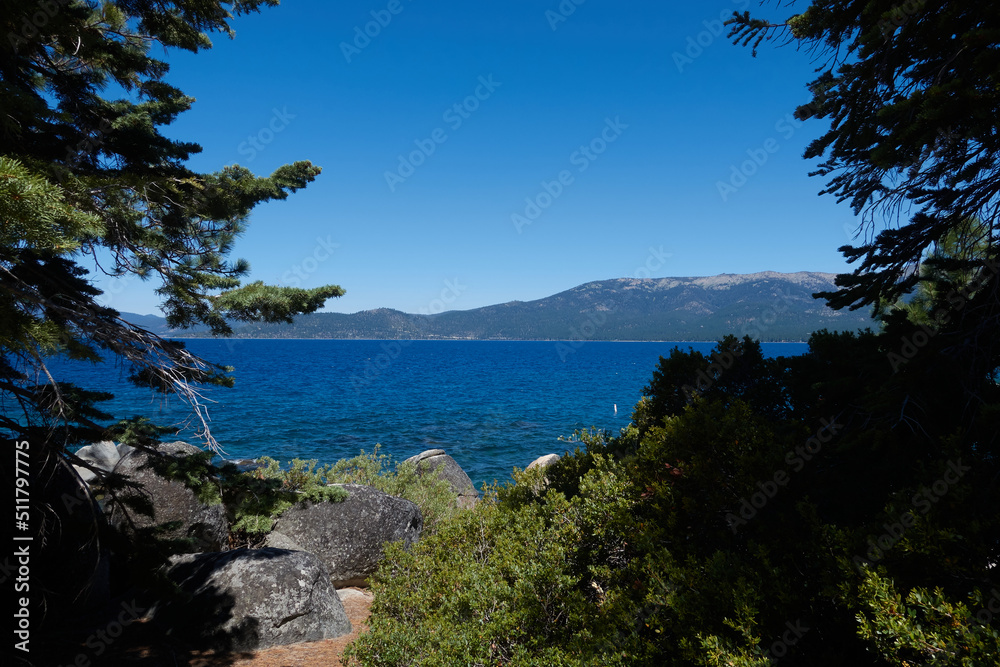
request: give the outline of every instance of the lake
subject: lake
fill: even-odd
[[[266,455],[284,462],[299,457],[329,463],[381,444],[382,451],[400,460],[430,448],[442,448],[464,468],[478,487],[492,480],[509,481],[512,467],[523,467],[542,454],[562,453],[574,445],[561,441],[580,429],[597,428],[616,432],[628,424],[632,408],[639,399],[660,357],[678,346],[708,353],[715,343],[623,342],[283,340],[190,340],[186,341],[191,351],[211,361],[235,367],[235,389],[216,388],[206,392],[213,434],[230,458],[253,458]],[[117,417],[143,414],[164,425],[180,424],[190,413],[177,398],[166,400],[124,383],[121,371],[110,364],[91,366],[58,364],[62,376],[86,387],[116,392],[116,398],[100,406]],[[808,351],[806,343],[763,343],[767,356],[797,355]],[[197,444],[193,429],[177,436]]]

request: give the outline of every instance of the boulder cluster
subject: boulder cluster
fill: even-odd
[[[261,548],[229,548],[230,520],[222,503],[203,500],[192,485],[162,473],[166,465],[180,463],[203,450],[183,442],[166,443],[146,451],[102,441],[76,451],[77,465],[57,464],[58,482],[50,496],[76,499],[69,513],[77,515],[83,505],[91,524],[107,523],[116,535],[134,540],[154,530],[158,539],[183,541],[196,547],[171,557],[161,570],[175,590],[152,601],[144,611],[144,619],[161,627],[163,633],[176,643],[215,649],[244,651],[342,636],[352,631],[337,590],[365,586],[379,563],[386,543],[401,542],[408,546],[419,540],[424,522],[418,505],[365,485],[343,484],[348,497],[340,502],[301,502],[281,513]],[[116,559],[95,533],[87,536],[86,558],[78,559],[88,572],[68,573],[67,578],[82,582],[72,598],[92,611],[115,604],[111,597]],[[460,507],[473,507],[479,495],[467,474],[442,450],[429,450],[411,458],[421,475],[434,474],[450,483]],[[97,502],[91,494],[88,485],[101,481],[92,468],[120,474],[127,486]],[[83,608],[74,603],[72,612],[79,614]]]

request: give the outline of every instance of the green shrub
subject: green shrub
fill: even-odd
[[[680,391],[707,357],[677,353],[664,360],[627,428],[618,435],[580,434],[586,449],[568,454],[549,468],[515,473],[515,483],[488,490],[488,499],[406,551],[392,547],[376,576],[370,630],[351,647],[348,658],[365,665],[612,665],[764,667],[780,659],[781,667],[862,664],[875,666],[1000,664],[1000,586],[994,566],[1000,542],[1000,460],[994,455],[1000,429],[1000,387],[992,379],[978,387],[978,405],[947,381],[949,368],[929,353],[912,360],[906,372],[892,373],[885,356],[897,337],[817,333],[810,342],[810,354],[793,359],[763,360],[747,340],[737,362],[716,372],[695,392]],[[713,358],[734,351],[729,339]]]
[[[616,473],[612,461],[596,455],[591,469],[580,482],[580,494],[571,499],[554,490],[543,491],[537,502],[499,503],[489,496],[475,508],[441,525],[438,531],[407,550],[392,545],[373,582],[374,601],[369,630],[348,649],[349,659],[372,665],[627,665],[635,614],[631,602],[606,595],[627,552],[632,500],[626,492],[627,482]],[[534,482],[536,472],[517,475],[522,484]]]
[[[333,483],[329,476],[330,466],[317,467],[317,461],[292,460],[283,470],[277,461],[269,457],[264,457],[258,460],[262,467],[250,471],[240,472],[231,463],[220,469],[222,480],[222,499],[226,506],[230,521],[230,543],[234,546],[260,546],[280,515],[295,504],[302,502],[341,502],[349,495],[342,488],[327,485]]]
[[[421,510],[424,521],[424,534],[432,534],[438,525],[459,513],[455,494],[448,483],[432,475],[420,475],[413,463],[393,463],[390,457],[381,453],[377,445],[372,453],[361,452],[358,456],[322,466],[315,460],[294,459],[282,467],[277,460],[267,457],[258,458],[259,467],[250,471],[241,471],[233,464],[213,465],[210,451],[183,457],[151,460],[158,474],[168,479],[179,481],[192,490],[201,502],[225,505],[230,527],[230,546],[260,547],[280,514],[298,502],[338,502],[347,498],[347,492],[335,484],[363,484],[414,502]],[[152,516],[152,508],[142,504],[144,498],[140,493],[122,497],[131,503],[131,509]],[[121,480],[110,478],[109,483],[121,486]]]
[[[1000,651],[1000,633],[988,624],[995,614],[989,611],[995,598],[987,599],[978,589],[971,592],[967,603],[950,601],[941,588],[931,591],[920,588],[912,589],[904,598],[896,589],[892,581],[870,572],[863,585],[868,609],[858,616],[860,636],[874,644],[887,663],[901,667],[911,664],[934,664],[979,665],[996,664]]]
[[[391,457],[380,452],[380,448],[377,444],[371,453],[361,452],[358,456],[338,461],[330,467],[326,473],[330,483],[359,484],[370,486],[390,495],[410,500],[420,508],[423,519],[423,535],[429,535],[436,531],[439,525],[462,512],[457,505],[457,495],[447,481],[437,478],[434,474],[421,475],[415,464],[406,462],[394,463]]]

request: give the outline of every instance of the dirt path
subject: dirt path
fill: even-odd
[[[353,588],[337,590],[352,626],[352,633],[339,638],[277,647],[256,651],[222,653],[191,651],[179,647],[162,633],[162,629],[143,619],[127,625],[127,633],[98,652],[76,639],[67,639],[64,644],[54,637],[47,648],[43,646],[31,656],[33,667],[49,667],[53,665],[89,665],[97,667],[338,667],[346,646],[367,629],[367,622],[373,597],[368,590]]]
[[[350,642],[367,629],[367,621],[372,600],[370,591],[354,588],[338,590],[347,615],[352,625],[352,632],[348,635],[333,639],[276,647],[246,654],[218,656],[210,655],[195,655],[187,662],[189,667],[339,667],[343,651]]]

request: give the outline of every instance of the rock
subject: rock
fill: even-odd
[[[270,532],[265,539],[265,546],[270,547],[291,550],[303,550],[301,546],[289,537],[279,532]]]
[[[440,449],[430,449],[403,461],[416,463],[419,474],[433,473],[440,479],[447,481],[458,497],[457,501],[458,507],[469,508],[475,505],[479,498],[479,494],[468,475],[453,458]]]
[[[133,451],[134,451],[134,448],[121,442],[116,448],[119,455],[119,459],[123,458]]]
[[[532,470],[538,469],[543,471],[554,464],[561,459],[561,456],[554,454],[549,454],[537,458],[533,461],[525,468],[525,472]],[[543,476],[532,483],[531,488],[536,495],[540,495],[548,486],[550,482],[547,474],[543,472]]]
[[[357,588],[343,588],[337,590],[337,594],[343,604],[347,604],[353,601],[369,600],[371,593],[367,593]]]
[[[153,616],[171,638],[181,643],[209,648],[220,651],[251,651],[274,646],[334,638],[350,633],[351,627],[340,598],[331,583],[328,571],[319,558],[307,552],[272,548],[254,549],[243,548],[221,553],[190,554],[172,557],[168,575],[182,590],[181,598],[159,604]]]
[[[418,540],[422,529],[422,518],[419,508],[410,501],[388,495],[371,487],[353,484],[339,485],[349,493],[349,497],[341,502],[308,503],[295,506],[285,511],[277,520],[274,530],[319,557],[328,568],[333,585],[338,588],[367,585],[367,579],[376,569],[386,543],[402,540],[407,547]]]
[[[443,455],[447,455],[444,449],[431,449],[430,450],[426,450],[414,456],[409,457],[406,461],[418,462],[425,459]]]
[[[535,468],[547,468],[562,458],[561,456],[556,454],[547,454],[536,459],[527,466],[526,470],[531,470]]]
[[[247,459],[228,459],[221,462],[224,464],[231,464],[235,466],[239,472],[250,472],[265,467],[265,466],[255,459]]]
[[[181,522],[178,528],[161,534],[164,539],[192,538],[195,542],[188,550],[193,552],[226,550],[228,542],[228,524],[224,507],[221,503],[207,504],[198,499],[193,491],[180,481],[166,479],[156,472],[155,468],[167,462],[166,456],[181,460],[187,456],[202,452],[198,447],[182,442],[157,445],[155,454],[136,449],[120,460],[114,471],[123,475],[131,481],[142,485],[141,491],[136,489],[125,489],[118,493],[123,497],[141,495],[152,505],[153,517],[144,515],[132,509],[128,509],[128,515],[137,528],[145,528],[170,522]],[[126,507],[120,498],[112,498],[106,505],[112,525],[126,532],[132,530],[126,518]]]
[[[76,451],[75,455],[79,458],[106,472],[110,472],[122,456],[112,441],[103,441],[94,444],[85,446]],[[91,470],[81,466],[73,465],[77,472],[86,483],[90,483],[98,476]]]
[[[84,482],[88,485],[92,484],[97,477],[97,474],[87,468],[73,464],[72,468],[81,479]]]

